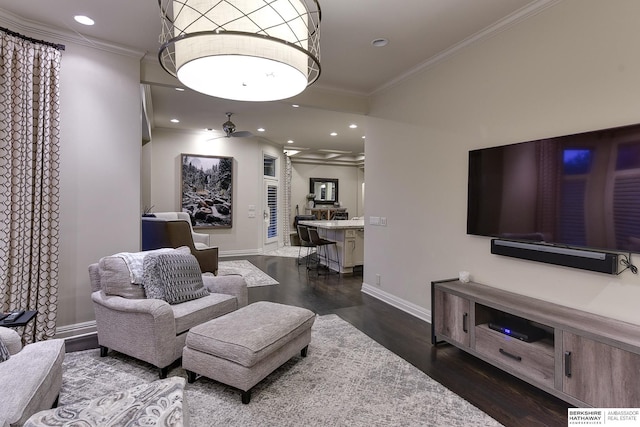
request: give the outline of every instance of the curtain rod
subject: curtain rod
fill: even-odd
[[[36,44],[41,44],[52,47],[58,50],[65,51],[65,45],[52,43],[42,40],[35,39],[21,34],[10,30],[0,26],[0,30],[8,34]]]

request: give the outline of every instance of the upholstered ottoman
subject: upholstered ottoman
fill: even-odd
[[[249,403],[251,396],[251,388],[300,351],[305,358],[311,338],[311,328],[315,319],[315,314],[307,309],[264,301],[254,303],[235,311],[191,328],[188,333],[183,351],[182,366],[187,372],[189,384],[194,382],[198,374],[242,390],[242,403]]]

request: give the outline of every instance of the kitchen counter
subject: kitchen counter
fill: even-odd
[[[363,265],[364,261],[364,219],[358,220],[328,220],[300,221],[299,224],[317,228],[319,237],[336,242],[337,254],[333,253],[329,253],[329,258],[328,267],[341,273],[352,273],[354,267]],[[321,262],[327,266],[327,261],[321,257]],[[332,246],[328,246],[328,250],[333,250]],[[339,260],[339,265],[335,260]]]
[[[321,229],[364,229],[364,218],[359,220],[308,220],[300,221],[300,224]]]

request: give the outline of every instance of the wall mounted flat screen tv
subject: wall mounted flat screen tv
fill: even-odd
[[[640,252],[640,125],[622,127],[469,151],[467,234],[567,246],[623,252]]]

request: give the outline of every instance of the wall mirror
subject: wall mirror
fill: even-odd
[[[320,178],[310,178],[310,193],[315,194],[315,198],[314,201],[316,205],[331,204],[338,202],[338,179]]]

